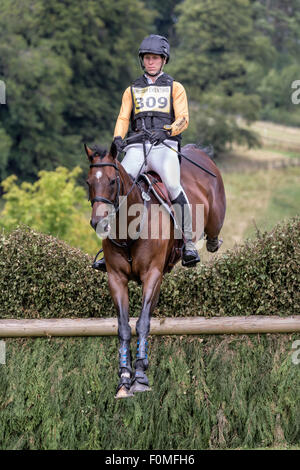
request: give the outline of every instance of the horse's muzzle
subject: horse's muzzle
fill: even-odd
[[[95,219],[91,219],[90,223],[92,227],[97,233],[100,236],[105,235],[107,236],[109,232],[111,227],[110,226],[109,219],[106,217],[100,220]]]
[[[99,222],[95,219],[91,219],[90,222],[91,227],[92,227],[95,231],[98,223]]]

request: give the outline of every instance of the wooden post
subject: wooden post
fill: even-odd
[[[268,316],[211,317],[151,318],[150,335],[187,335],[210,334],[240,334],[263,333],[285,333],[300,332],[300,315],[287,317]],[[116,336],[118,327],[116,318],[101,318],[69,319],[62,318],[58,319],[0,319],[0,337],[40,337],[63,336]],[[137,318],[130,318],[130,324],[132,329],[132,333],[136,334],[135,327]]]

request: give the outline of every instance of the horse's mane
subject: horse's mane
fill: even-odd
[[[107,149],[96,144],[94,144],[91,148],[91,149],[93,152],[93,156],[99,155],[100,158],[104,158],[107,153]]]

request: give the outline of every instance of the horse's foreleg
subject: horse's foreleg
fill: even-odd
[[[131,389],[132,392],[150,390],[148,378],[145,373],[148,367],[148,337],[150,330],[150,325],[151,315],[158,301],[162,279],[162,273],[156,269],[151,271],[145,276],[144,280],[142,277],[143,285],[143,294],[142,311],[136,325],[136,330],[138,337],[137,348],[137,352],[135,364],[135,371],[133,385]]]
[[[118,335],[120,343],[119,352],[119,374],[120,380],[117,389],[116,398],[123,398],[134,395],[130,391],[132,380],[132,370],[130,346],[131,334],[131,329],[129,323],[129,311],[128,288],[128,277],[111,274],[109,273],[108,279],[110,291],[112,296],[112,298],[118,313]]]

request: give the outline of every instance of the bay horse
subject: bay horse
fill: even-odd
[[[148,235],[151,225],[151,210],[146,213],[148,236],[142,237],[141,222],[139,236],[135,239],[129,237],[127,229],[134,218],[129,209],[138,203],[143,206],[157,204],[157,199],[146,187],[134,181],[117,159],[118,152],[113,142],[109,151],[104,150],[99,147],[91,148],[85,146],[90,165],[87,181],[89,188],[89,195],[92,205],[91,225],[103,238],[102,245],[106,263],[110,293],[118,314],[119,360],[119,382],[117,389],[116,398],[127,398],[137,392],[150,390],[148,378],[145,372],[148,367],[148,337],[150,329],[150,319],[157,303],[164,274],[170,271],[180,258],[180,250],[174,250],[177,241],[172,230],[169,237],[163,237],[161,233],[154,238]],[[192,208],[198,204],[202,204],[204,209],[204,219],[203,223],[207,250],[212,252],[217,251],[220,245],[219,234],[225,218],[226,203],[224,187],[220,172],[208,155],[193,144],[188,144],[181,150],[187,157],[214,173],[215,178],[183,158],[181,162],[181,183],[187,195]],[[138,338],[136,359],[133,371],[130,347],[131,333],[129,317],[128,280],[134,280],[141,284],[143,293],[141,313],[136,324],[136,331]],[[113,238],[109,237],[110,228],[108,212],[108,207],[114,207],[117,228],[120,217],[120,202],[122,195],[128,206],[126,233],[121,234],[118,230]],[[162,211],[160,218],[161,225],[170,224],[174,227],[174,222],[167,211]],[[158,220],[156,216],[152,222],[157,226]],[[198,239],[202,236],[198,234]]]

